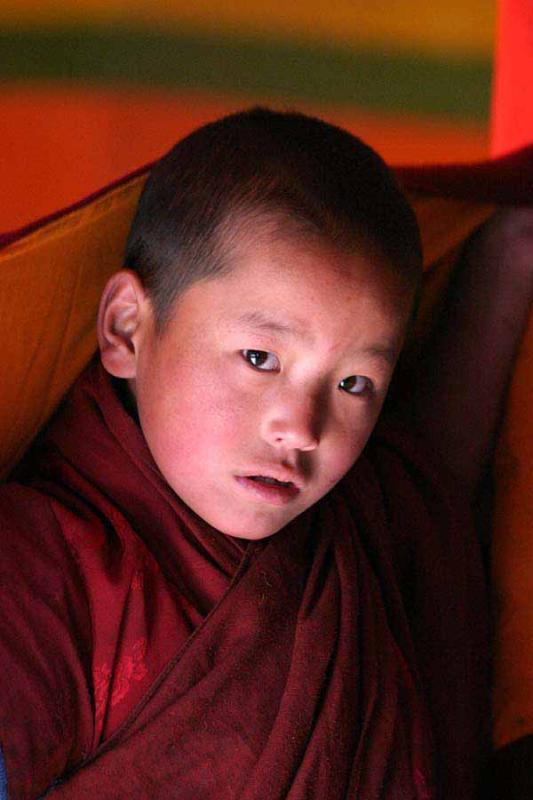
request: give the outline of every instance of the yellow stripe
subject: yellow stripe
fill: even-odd
[[[327,4],[324,0],[197,0],[170,0],[157,2],[148,0],[80,0],[76,4],[61,0],[7,0],[0,10],[0,26],[95,22],[140,24],[152,27],[173,26],[244,35],[281,35],[309,41],[315,40],[357,46],[385,46],[397,50],[419,49],[426,52],[466,55],[486,55],[492,53],[497,0],[442,0],[438,5],[424,0],[336,0]]]

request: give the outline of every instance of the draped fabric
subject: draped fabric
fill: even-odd
[[[342,800],[428,800],[434,797],[471,799],[486,737],[486,612],[479,552],[460,494],[450,487],[418,443],[392,422],[382,423],[354,468],[325,498],[276,535],[259,542],[236,540],[211,529],[174,495],[156,468],[135,420],[124,410],[114,385],[98,363],[88,368],[11,483],[0,488],[2,613],[0,633],[0,728],[10,799],[36,798],[50,787],[50,797],[209,800]]]

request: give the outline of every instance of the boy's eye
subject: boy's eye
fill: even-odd
[[[361,394],[369,392],[373,389],[373,384],[371,380],[365,376],[359,375],[352,375],[340,381],[338,385],[340,389],[351,394]]]
[[[279,361],[276,355],[270,352],[257,350],[246,349],[241,351],[244,358],[247,362],[257,369],[264,371],[276,371],[280,369]]]

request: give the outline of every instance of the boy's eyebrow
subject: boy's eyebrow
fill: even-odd
[[[296,337],[310,340],[310,336],[305,330],[303,324],[296,321],[283,321],[258,310],[253,312],[248,312],[242,315],[237,319],[237,323],[248,327],[271,332],[278,333],[282,335]]]
[[[365,347],[360,348],[356,351],[356,355],[368,356],[372,358],[376,358],[381,360],[394,369],[398,355],[398,350],[394,347],[378,345],[370,345]]]
[[[246,313],[237,318],[236,323],[242,325],[259,330],[277,333],[286,336],[300,338],[308,341],[312,341],[312,337],[306,331],[303,323],[283,321],[259,311],[255,311]],[[356,351],[358,355],[366,355],[380,359],[386,362],[390,366],[394,367],[398,356],[398,351],[396,347],[392,346],[376,344],[360,348]]]

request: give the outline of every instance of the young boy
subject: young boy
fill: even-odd
[[[102,297],[98,321],[100,357],[82,376],[13,481],[0,491],[2,611],[0,625],[2,700],[0,733],[9,797],[230,799],[253,800],[473,798],[481,756],[486,748],[487,684],[486,615],[483,573],[467,509],[485,465],[510,364],[525,317],[524,283],[487,270],[486,252],[497,251],[490,230],[472,243],[447,323],[409,389],[410,431],[389,412],[374,430],[412,316],[422,265],[416,218],[380,158],[352,135],[312,118],[255,109],[206,126],[179,143],[154,169],[139,203],[127,246],[125,268],[110,278]],[[519,298],[514,320],[506,317]]]

